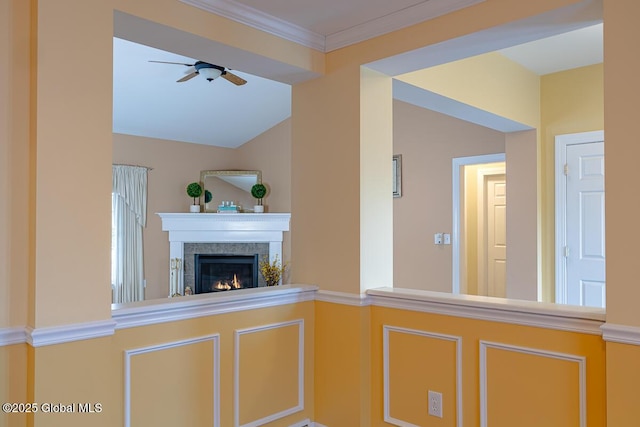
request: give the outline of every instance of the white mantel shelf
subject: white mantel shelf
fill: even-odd
[[[260,214],[246,213],[229,214],[217,213],[158,213],[162,220],[162,231],[169,231],[169,242],[176,242],[283,242],[283,232],[289,231],[290,213],[264,213]]]

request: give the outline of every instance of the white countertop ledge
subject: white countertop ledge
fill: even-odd
[[[469,318],[538,327],[601,335],[602,332],[600,328],[606,319],[606,310],[601,308],[585,307],[512,299],[456,294],[401,288],[377,288],[368,290],[366,293],[371,305]]]
[[[276,306],[314,300],[318,287],[311,285],[283,285],[279,286],[244,289],[227,292],[219,292],[172,298],[151,300],[120,304],[112,304],[112,319],[116,321],[116,329],[120,329],[188,319],[212,315]]]

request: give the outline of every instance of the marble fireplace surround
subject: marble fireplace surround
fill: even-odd
[[[177,274],[177,293],[184,294],[185,279],[184,275],[186,262],[185,244],[215,244],[211,247],[234,248],[238,244],[258,244],[263,243],[268,245],[268,257],[271,262],[278,256],[279,261],[283,260],[282,249],[283,235],[285,231],[289,231],[291,213],[233,213],[229,214],[219,213],[156,213],[162,219],[162,231],[168,231],[170,264],[175,265],[174,260],[179,260],[183,268],[176,270],[169,269],[169,282],[171,287],[173,282],[172,275]]]

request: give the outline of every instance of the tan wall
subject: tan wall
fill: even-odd
[[[32,189],[29,171],[30,160],[29,141],[30,126],[29,121],[29,69],[30,65],[29,48],[29,30],[30,8],[28,3],[17,0],[0,2],[0,77],[0,147],[0,201],[0,252],[0,328],[27,324],[27,307],[29,248],[28,248],[30,200],[29,193]]]
[[[452,233],[452,158],[505,152],[505,137],[502,133],[399,101],[394,101],[394,154],[402,154],[402,197],[394,199],[394,286],[398,287],[451,292],[452,276],[452,245],[433,245],[433,234],[437,232]]]
[[[165,298],[168,292],[169,272],[169,245],[167,233],[163,231],[160,217],[155,213],[164,212],[187,212],[192,201],[186,194],[186,186],[192,182],[200,180],[200,170],[263,170],[263,181],[270,186],[271,192],[265,200],[272,212],[290,212],[290,145],[289,120],[281,123],[237,149],[224,148],[119,134],[113,134],[113,163],[141,165],[154,168],[148,174],[147,228],[143,231],[145,267],[145,275],[147,282],[145,299]],[[286,251],[283,256],[288,260],[288,245],[285,245]]]
[[[538,147],[538,132],[534,130],[509,133],[505,137],[507,174],[507,269],[506,273],[507,291],[507,298],[524,299],[534,301],[538,300],[540,282],[538,273],[540,264],[538,246],[538,186],[538,166],[536,162]],[[545,282],[543,286],[553,286],[552,282]]]

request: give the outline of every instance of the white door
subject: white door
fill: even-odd
[[[555,249],[560,253],[557,258],[559,275],[556,301],[569,304],[598,307],[605,307],[605,237],[604,162],[604,136],[597,133],[590,133],[581,135],[589,140],[568,141],[561,148],[564,152],[565,164],[560,172],[564,185],[564,199],[565,221],[558,228],[561,232],[564,227],[564,243]]]
[[[482,218],[481,230],[479,241],[479,254],[481,259],[479,263],[478,286],[479,294],[496,297],[506,297],[506,177],[503,169],[498,173],[487,171],[479,171],[482,176],[482,192],[484,201],[480,205],[482,210],[479,214],[479,218]]]

